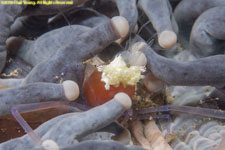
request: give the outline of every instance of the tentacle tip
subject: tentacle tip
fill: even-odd
[[[144,42],[135,42],[137,43],[133,44],[130,50],[132,52],[138,51],[142,51],[142,48],[143,50],[145,46],[146,46],[148,45]]]
[[[146,88],[149,92],[157,92],[163,89],[165,86],[164,82],[160,80],[153,77],[151,77],[148,75],[144,80],[144,84]]]
[[[46,140],[44,141],[43,141],[42,145],[45,150],[59,150],[59,146],[58,145],[55,141],[51,140]]]
[[[63,87],[66,98],[70,101],[72,101],[76,99],[78,97],[80,93],[78,84],[76,82],[69,80],[63,82]]]
[[[164,30],[166,31],[161,32],[158,37],[158,42],[161,47],[166,49],[171,48],[175,45],[177,41],[177,37],[176,33],[172,32],[174,31],[170,31]]]
[[[126,109],[127,109],[131,108],[132,104],[132,102],[130,98],[127,94],[123,93],[118,93],[113,97]]]
[[[124,17],[120,16],[115,16],[117,17],[114,17],[111,19],[112,23],[115,28],[116,31],[122,39],[124,37],[128,34],[129,30],[129,26],[128,22]]]
[[[142,51],[147,44],[144,42],[138,42],[134,44],[133,44],[130,50],[132,55],[132,58],[130,58],[130,65],[139,66],[146,66],[147,62],[147,58],[146,57]]]
[[[25,41],[24,38],[20,37],[9,37],[6,41],[6,49],[9,51],[15,51],[19,49],[20,49],[21,46],[24,42]]]
[[[132,53],[130,60],[129,58],[130,65],[135,66],[146,66],[147,64],[147,59],[145,55],[144,54],[144,53],[137,51],[134,53]]]

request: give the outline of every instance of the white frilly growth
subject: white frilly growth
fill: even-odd
[[[105,82],[105,86],[106,90],[109,90],[111,84],[112,85],[116,87],[117,87],[121,84],[120,83],[126,86],[126,85],[130,85],[135,86],[143,76],[141,73],[145,71],[145,67],[141,66],[132,66],[128,67],[120,54],[119,56],[115,57],[115,58],[110,64],[101,66],[98,67],[98,71],[101,72],[102,72],[101,81]]]

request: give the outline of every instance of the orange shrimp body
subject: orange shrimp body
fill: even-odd
[[[111,85],[109,90],[106,90],[105,87],[105,83],[101,81],[101,72],[95,71],[86,81],[84,85],[84,93],[85,97],[90,105],[94,107],[102,104],[108,101],[114,97],[114,95],[118,93],[119,92],[123,92],[127,94],[131,97],[134,95],[135,91],[135,86],[129,85],[128,84],[125,88],[121,83],[118,87],[112,86]]]

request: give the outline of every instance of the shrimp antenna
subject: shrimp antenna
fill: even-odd
[[[150,23],[150,20],[147,21],[147,22],[143,24],[137,33],[137,35],[139,35],[141,31],[142,31],[144,27]]]
[[[58,7],[59,8],[57,8],[62,15],[69,26],[71,27],[71,25],[68,19],[65,15],[63,11]]]

